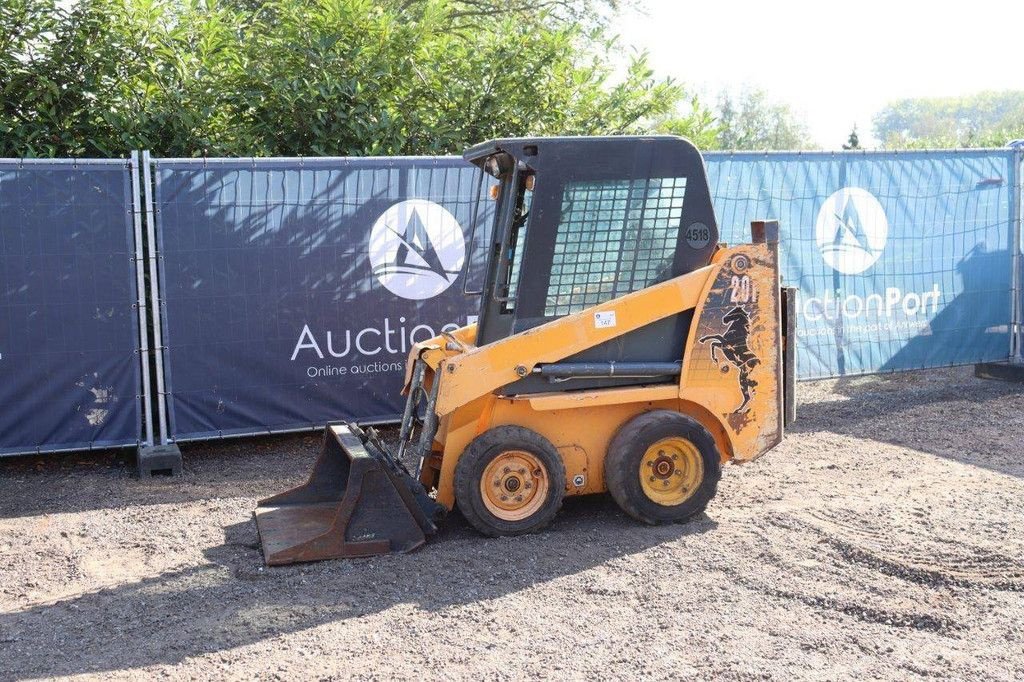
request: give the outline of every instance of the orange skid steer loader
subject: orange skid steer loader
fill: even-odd
[[[256,518],[266,561],[270,565],[408,551],[420,546],[456,504],[469,523],[488,536],[534,533],[552,521],[566,496],[609,492],[627,514],[648,524],[683,521],[704,510],[715,494],[723,462],[753,460],[781,441],[793,387],[793,291],[780,289],[777,222],[753,222],[751,243],[730,247],[720,244],[703,159],[692,143],[676,137],[514,138],[490,141],[466,150],[465,158],[495,179],[496,205],[478,323],[413,345],[407,362],[404,393],[408,395],[396,450],[392,451],[371,427],[328,425],[321,454],[307,484],[259,502]]]

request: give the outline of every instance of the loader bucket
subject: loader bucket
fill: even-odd
[[[267,566],[346,557],[363,557],[395,552],[408,552],[422,545],[428,535],[436,531],[435,518],[440,507],[428,497],[418,482],[397,467],[387,456],[369,452],[367,445],[346,425],[329,425],[325,431],[323,447],[308,481],[299,487],[260,501],[255,513],[258,530]]]

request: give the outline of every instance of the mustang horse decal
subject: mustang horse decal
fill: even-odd
[[[698,340],[702,344],[710,341],[711,357],[717,367],[720,363],[719,353],[738,370],[740,390],[744,400],[733,413],[746,412],[758,382],[750,378],[750,371],[760,363],[759,358],[748,348],[748,338],[750,330],[750,317],[742,307],[736,306],[721,318],[726,328],[724,333],[705,335]],[[721,365],[721,372],[728,372],[729,365]]]

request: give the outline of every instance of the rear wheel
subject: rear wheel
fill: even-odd
[[[716,493],[721,472],[720,455],[712,435],[698,422],[689,416],[666,410],[657,410],[637,416],[625,424],[611,441],[605,461],[605,481],[611,494],[621,508],[632,517],[649,524],[683,521],[704,510]]]
[[[561,506],[565,490],[565,468],[560,455],[550,441],[533,431],[519,426],[500,426],[489,430],[473,440],[460,457],[455,474],[455,493],[458,506],[464,517],[481,532],[490,536],[513,535],[535,532],[550,523]]]

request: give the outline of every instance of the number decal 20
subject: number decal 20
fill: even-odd
[[[737,276],[735,275],[731,277],[730,290],[730,302],[740,304],[757,301],[757,293],[753,283],[748,275]]]

